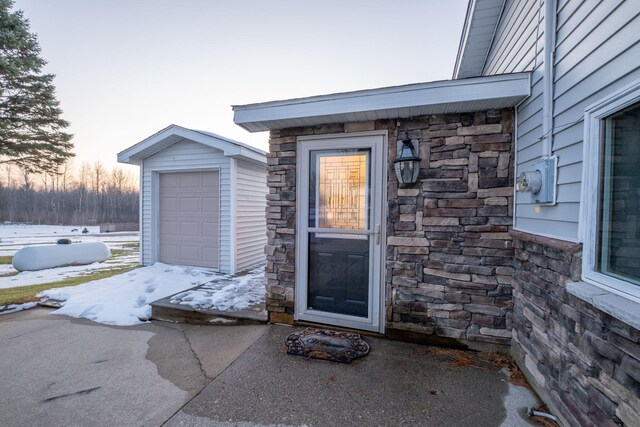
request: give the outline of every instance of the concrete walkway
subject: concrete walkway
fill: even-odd
[[[478,367],[451,366],[452,360],[446,351],[433,353],[425,346],[366,337],[372,349],[368,356],[348,365],[286,355],[283,345],[284,337],[295,329],[282,326],[273,327],[166,424],[170,426],[293,425],[326,426],[347,426],[351,425],[372,426],[526,426],[535,424],[526,419],[526,406],[539,404],[528,388],[511,385],[507,380],[507,374],[496,365],[483,363]]]
[[[348,425],[509,426],[530,425],[524,414],[526,407],[538,403],[528,388],[512,386],[498,365],[452,366],[451,359],[425,346],[368,338],[371,354],[349,366],[287,355],[283,346],[284,337],[295,329],[273,325],[221,326],[177,325],[159,322],[128,328],[114,327],[49,314],[45,308],[0,317],[0,425],[103,425],[236,426],[281,425],[337,426]]]
[[[269,329],[264,325],[214,327],[152,323],[136,327],[111,327],[86,320],[48,314],[51,310],[41,308],[0,316],[0,426],[114,426],[161,425],[198,393]]]

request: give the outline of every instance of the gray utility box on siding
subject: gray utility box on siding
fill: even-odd
[[[265,261],[264,246],[266,242],[266,153],[254,147],[207,132],[171,125],[118,154],[118,162],[140,165],[140,218],[141,264],[150,265],[156,262],[211,268],[224,273],[234,273],[248,269]]]

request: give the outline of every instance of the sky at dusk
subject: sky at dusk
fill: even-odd
[[[172,123],[215,133],[267,150],[268,133],[249,133],[234,124],[231,105],[235,105],[446,79],[451,78],[468,0],[324,1],[312,2],[303,1],[107,0],[16,0],[13,8],[23,10],[39,40],[48,71],[56,74],[55,84],[65,119],[71,122],[76,154],[75,164],[100,160],[109,167],[116,165],[116,154]]]

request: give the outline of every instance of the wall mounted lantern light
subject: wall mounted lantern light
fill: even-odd
[[[394,165],[395,171],[399,184],[412,184],[416,182],[418,177],[421,158],[417,156],[418,146],[418,140],[412,140],[409,136],[408,131],[405,131],[405,135],[402,141],[402,145],[399,150]]]

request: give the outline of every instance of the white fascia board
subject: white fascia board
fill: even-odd
[[[465,20],[457,54],[453,75],[452,79],[457,79],[460,69],[463,54],[466,50],[466,46],[469,34],[469,29],[471,22],[471,17],[473,13],[475,6],[476,0],[469,0],[466,13]]]
[[[165,137],[167,132],[174,128],[179,126],[172,124],[134,145],[118,153],[117,158],[118,162],[123,163],[135,164],[137,165],[141,164],[142,158],[135,156],[141,151],[156,143]]]
[[[248,148],[245,144],[238,142],[212,134],[205,133],[175,125],[170,125],[151,136],[121,152],[117,154],[118,162],[140,165],[141,160],[162,150],[167,148],[166,141],[170,138],[180,137],[173,142],[185,139],[199,143],[224,152],[224,155],[228,157],[246,157],[257,160],[263,157],[266,164],[266,156],[261,150]]]
[[[456,80],[441,81],[351,92],[239,106],[234,106],[234,122],[249,131],[257,131],[269,129],[268,122],[301,119],[309,117],[332,116],[343,114],[378,111],[443,104],[464,106],[465,104],[481,100],[516,98],[530,95],[530,73],[517,73]]]
[[[245,148],[241,148],[240,154],[229,156],[236,159],[240,159],[251,163],[256,164],[266,165],[267,161],[266,155],[258,153],[252,150],[249,150]]]
[[[470,0],[469,6],[467,12],[453,74],[453,79],[467,78],[481,75],[488,55],[492,45],[498,25],[507,0]]]

